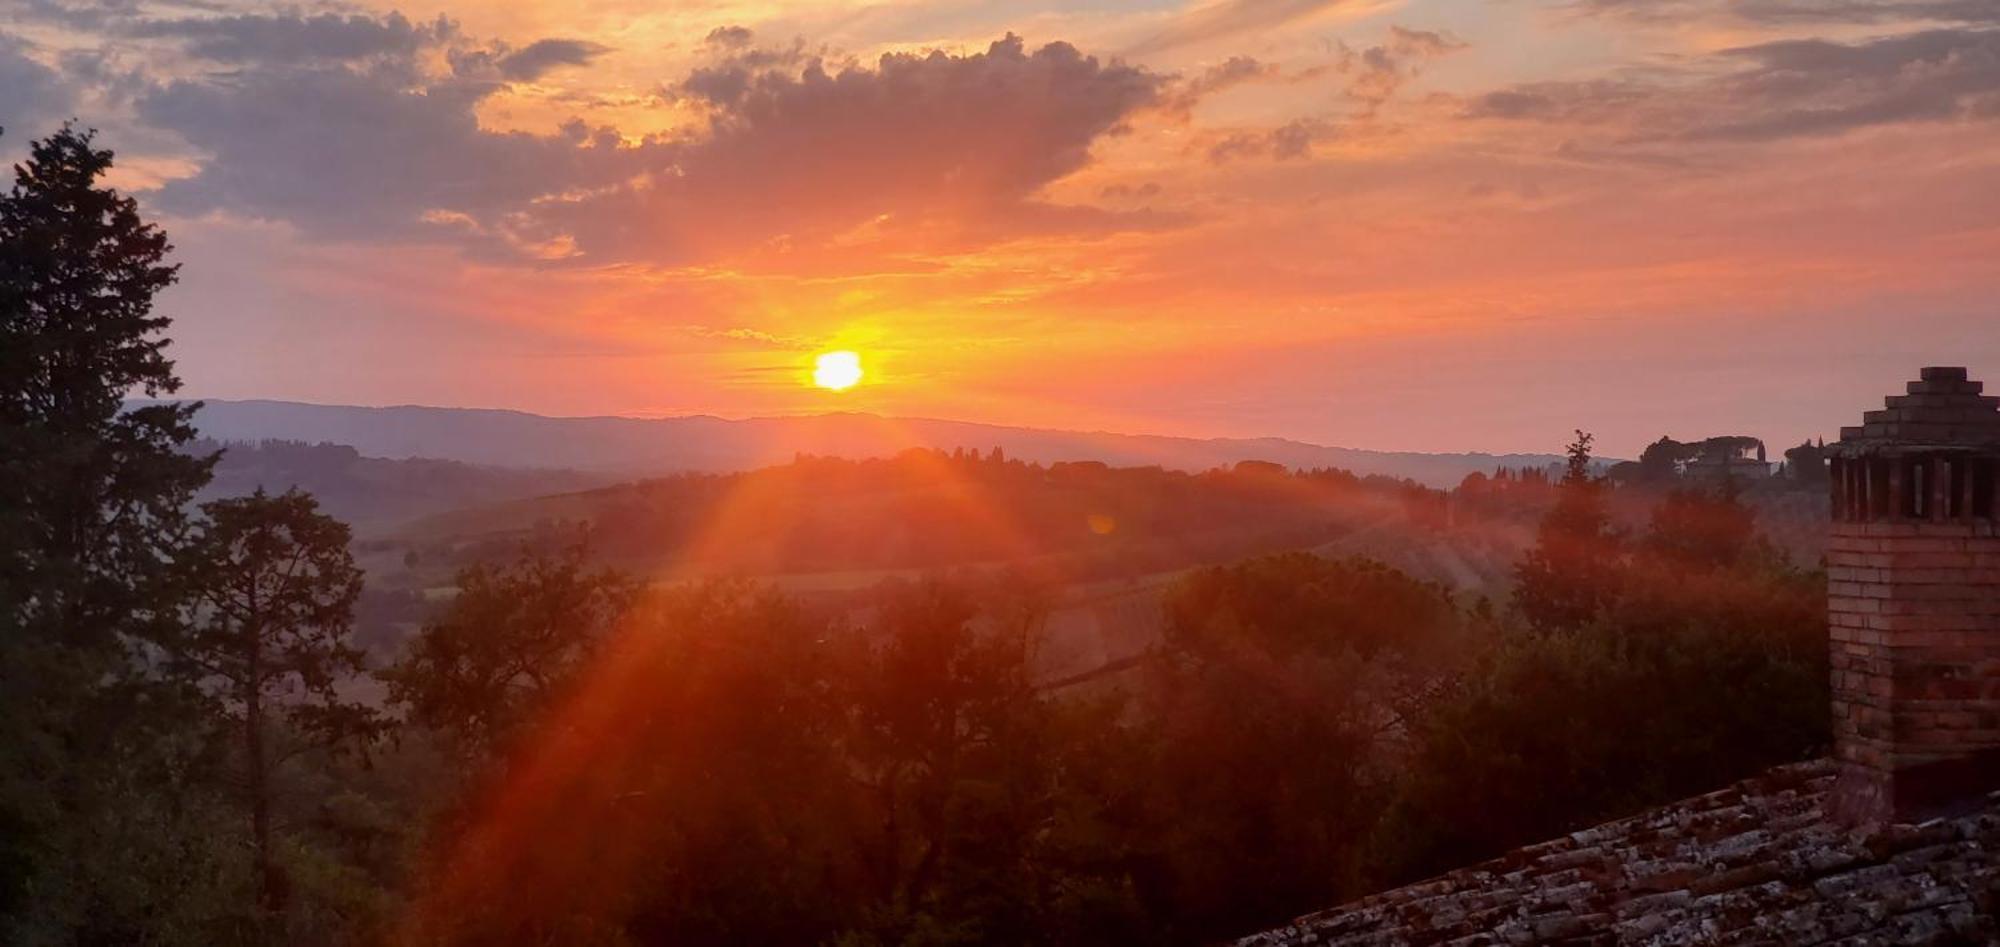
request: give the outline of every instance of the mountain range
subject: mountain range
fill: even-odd
[[[1255,459],[1301,469],[1330,467],[1413,480],[1435,487],[1455,486],[1467,473],[1500,467],[1544,467],[1562,462],[1557,455],[1390,452],[1326,446],[1279,438],[1205,438],[1038,429],[953,421],[846,413],[733,420],[707,416],[657,418],[545,416],[510,410],[411,406],[367,407],[260,400],[207,400],[194,421],[202,436],[221,441],[283,440],[345,444],[370,457],[439,459],[494,467],[563,469],[636,478],[684,471],[725,472],[788,462],[799,454],[854,458],[888,456],[910,448],[1000,450],[1008,457],[1035,462],[1100,461],[1113,466],[1156,466],[1198,471]]]

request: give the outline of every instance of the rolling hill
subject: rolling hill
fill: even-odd
[[[1362,475],[1379,474],[1440,487],[1455,486],[1467,473],[1498,467],[1544,467],[1562,459],[1549,454],[1519,454],[1387,452],[1325,446],[1278,438],[1199,438],[1035,429],[929,419],[897,419],[857,413],[733,420],[704,416],[649,419],[621,417],[551,417],[506,410],[422,407],[362,407],[271,401],[211,401],[207,401],[195,421],[202,436],[224,441],[286,440],[345,444],[368,457],[441,459],[484,466],[567,469],[632,476],[747,470],[784,463],[801,454],[847,458],[888,457],[913,447],[1001,450],[1008,457],[1037,462],[1099,461],[1115,466],[1154,466],[1193,471],[1224,467],[1243,460],[1268,461],[1296,469],[1341,468]]]

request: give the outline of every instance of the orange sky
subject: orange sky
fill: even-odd
[[[1975,0],[1580,0],[1470,4],[1453,0],[644,2],[270,6],[44,0],[0,9],[0,151],[75,114],[121,153],[121,177],[171,229],[187,270],[167,302],[192,395],[512,407],[547,413],[744,415],[849,410],[1050,426],[1198,434],[1279,435],[1355,447],[1553,451],[1580,425],[1623,455],[1661,434],[1753,433],[1777,443],[1828,433],[1926,363],[1964,364],[2000,381],[2000,6]],[[814,352],[860,350],[871,377],[839,395],[804,385]]]

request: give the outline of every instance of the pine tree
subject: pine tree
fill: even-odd
[[[176,280],[177,265],[163,262],[171,248],[164,233],[139,217],[134,200],[96,182],[111,167],[112,153],[92,147],[92,134],[67,127],[33,146],[29,161],[16,167],[16,184],[0,201],[0,432],[0,620],[9,623],[2,631],[72,647],[102,647],[167,614],[159,595],[192,496],[208,479],[212,458],[188,456],[177,449],[193,438],[194,404],[153,404],[126,410],[124,400],[136,390],[151,398],[173,393],[181,385],[163,351],[168,318],[153,313],[154,296]]]
[[[189,750],[171,690],[145,685],[149,644],[171,630],[181,592],[172,576],[192,496],[207,480],[214,459],[184,453],[195,405],[155,404],[127,409],[128,395],[169,396],[180,384],[163,350],[168,319],[153,312],[154,297],[177,278],[166,235],[140,217],[134,200],[100,184],[113,155],[94,146],[92,133],[67,127],[32,145],[10,191],[0,195],[0,822],[33,827],[0,839],[0,875],[14,874],[13,888],[34,893],[10,905],[0,893],[0,940],[59,931],[71,943],[116,942],[138,935],[141,922],[164,930],[176,910],[199,901],[184,887],[167,894],[154,882],[179,884],[192,875],[189,836],[162,830],[196,809],[187,799],[173,798],[167,758]]]
[[[274,805],[278,792],[278,767],[288,759],[308,750],[377,736],[383,725],[373,707],[343,698],[342,687],[364,670],[363,653],[350,644],[354,604],[362,590],[362,575],[348,550],[349,527],[319,512],[313,497],[295,490],[273,497],[259,489],[253,495],[210,502],[201,507],[207,519],[188,557],[193,589],[188,633],[174,648],[175,661],[214,698],[243,750],[244,794],[250,814],[260,912],[267,918],[284,908],[284,879],[274,856]]]
[[[1532,626],[1544,629],[1574,629],[1594,619],[1616,595],[1623,554],[1617,536],[1612,531],[1603,496],[1605,485],[1591,470],[1591,435],[1580,430],[1569,446],[1565,474],[1558,486],[1556,504],[1542,519],[1535,544],[1516,569],[1515,606]]]

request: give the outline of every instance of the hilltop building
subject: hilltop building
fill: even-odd
[[[1930,368],[1829,447],[1832,515],[1828,562],[1834,756],[1776,769],[1729,788],[1581,831],[1413,885],[1383,892],[1240,941],[1262,947],[1339,944],[2000,944],[2000,586],[2000,397],[1987,396],[1962,368]]]
[[[1767,461],[1765,445],[1760,439],[1748,436],[1719,436],[1705,439],[1697,444],[1694,456],[1683,464],[1682,475],[1687,478],[1716,481],[1761,479],[1770,476],[1770,466]]]

